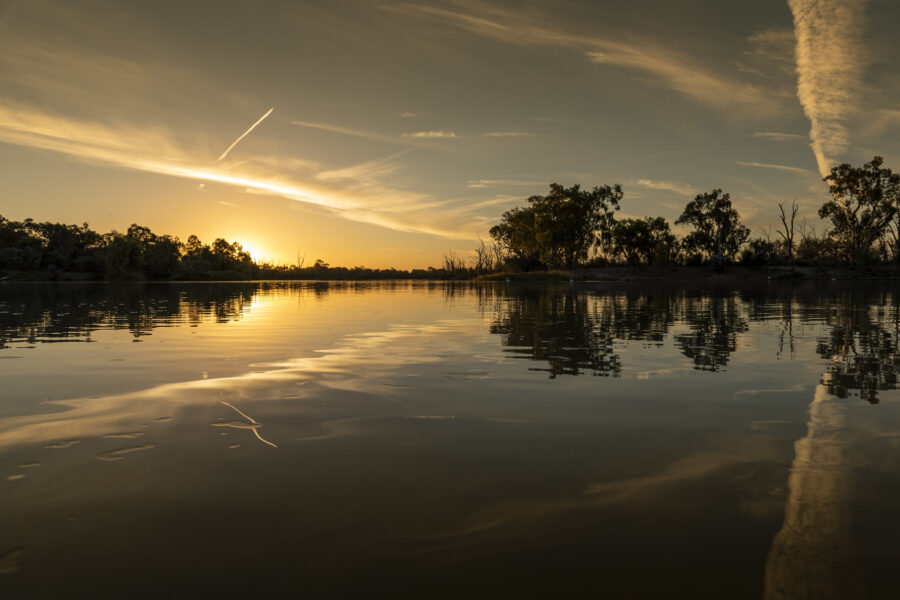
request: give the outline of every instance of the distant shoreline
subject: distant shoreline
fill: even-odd
[[[704,282],[715,284],[760,281],[801,281],[850,280],[885,281],[900,280],[900,265],[877,265],[872,267],[823,269],[814,267],[760,266],[748,266],[734,265],[720,271],[708,266],[633,267],[617,266],[576,269],[574,273],[567,271],[543,271],[496,273],[464,278],[407,276],[381,278],[377,277],[347,277],[329,276],[282,279],[196,279],[192,280],[112,279],[97,278],[95,274],[78,272],[9,272],[0,278],[0,283],[4,282],[137,283],[215,283],[219,282],[290,281],[334,282],[341,281],[418,281],[479,282],[566,282],[571,280],[589,283],[622,282],[643,282],[697,283]]]

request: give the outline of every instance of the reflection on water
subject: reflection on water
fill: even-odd
[[[843,399],[853,396],[862,398],[873,404],[878,403],[878,391],[897,389],[898,357],[900,353],[900,316],[897,307],[892,305],[871,307],[866,305],[838,304],[830,308],[825,318],[829,329],[828,336],[819,343],[818,353],[831,363],[822,383],[827,386],[828,393]]]
[[[373,284],[0,285],[0,360],[0,409],[0,583],[17,597],[64,592],[79,584],[99,596],[163,594],[177,580],[185,592],[251,593],[288,583],[315,597],[389,593],[406,596],[508,595],[646,597],[855,598],[892,594],[900,493],[900,405],[897,386],[900,308],[893,287],[836,285],[710,290],[659,287],[470,285],[402,282]],[[225,571],[243,573],[239,581],[220,579]]]
[[[31,344],[38,342],[71,341],[91,341],[91,332],[99,328],[127,329],[136,337],[149,334],[153,328],[178,324],[196,324],[205,316],[212,315],[219,323],[238,318],[253,296],[253,288],[232,284],[198,285],[185,289],[174,286],[118,285],[105,284],[85,285],[25,285],[13,286],[7,283],[0,306],[0,348],[8,348],[12,342]]]

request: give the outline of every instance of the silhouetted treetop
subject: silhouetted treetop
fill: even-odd
[[[694,230],[684,237],[683,243],[688,251],[697,253],[720,264],[727,260],[733,260],[751,232],[741,222],[739,213],[731,206],[730,195],[719,189],[715,189],[711,192],[699,194],[685,206],[684,211],[674,223],[694,226]]]
[[[823,179],[828,183],[832,199],[824,203],[819,210],[819,217],[830,219],[833,226],[831,236],[851,263],[859,262],[877,239],[884,235],[895,216],[900,218],[900,175],[892,173],[890,169],[882,168],[883,158],[876,155],[872,160],[861,167],[855,167],[845,163],[831,169],[831,173]]]

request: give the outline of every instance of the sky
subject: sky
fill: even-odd
[[[589,187],[621,182],[625,191],[620,216],[663,216],[673,222],[693,195],[719,187],[727,192],[756,236],[775,235],[779,202],[797,201],[810,225],[823,229],[816,210],[828,197],[822,175],[841,161],[859,165],[880,154],[889,168],[900,170],[900,5],[896,0],[563,0],[541,1],[219,0],[215,2],[96,0],[0,0],[0,214],[7,218],[89,223],[93,229],[123,231],[135,221],[159,233],[237,240],[257,258],[286,263],[320,258],[333,265],[411,268],[439,266],[445,253],[467,254],[507,210],[557,183]]]

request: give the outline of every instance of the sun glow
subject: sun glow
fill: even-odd
[[[240,240],[237,242],[241,245],[242,249],[250,254],[254,262],[260,263],[261,262],[271,262],[274,260],[271,253],[262,246],[253,241],[246,241]]]

